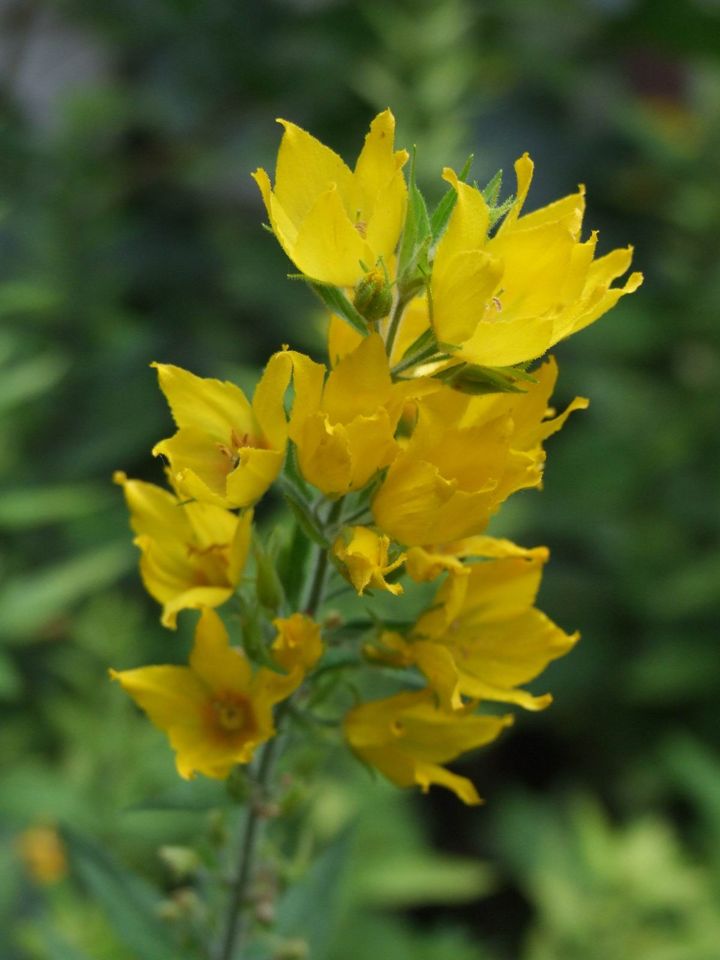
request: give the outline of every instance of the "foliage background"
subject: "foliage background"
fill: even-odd
[[[520,494],[504,508],[497,530],[525,544],[549,543],[552,553],[541,605],[567,629],[582,628],[582,645],[542,680],[557,696],[549,712],[521,717],[511,735],[464,766],[489,801],[481,811],[461,809],[451,795],[397,796],[334,753],[307,758],[321,792],[302,787],[299,807],[310,811],[294,900],[281,905],[280,931],[307,939],[316,960],[414,959],[501,960],[716,960],[720,955],[720,794],[718,598],[720,584],[717,385],[720,374],[720,5],[714,0],[531,0],[526,2],[273,0],[257,3],[216,0],[5,0],[0,6],[0,640],[0,957],[57,960],[163,958],[160,913],[193,919],[202,874],[174,874],[156,848],[199,842],[208,860],[223,822],[196,808],[204,798],[179,792],[165,742],[106,681],[106,669],[181,658],[188,636],[168,640],[140,587],[122,499],[109,482],[114,468],[158,480],[148,449],[169,428],[165,407],[147,365],[154,358],[245,383],[281,341],[316,351],[320,342],[317,309],[304,288],[282,280],[289,267],[274,240],[260,229],[263,213],[249,171],[272,164],[279,137],[274,116],[290,117],[351,159],[373,114],[389,104],[399,118],[399,143],[418,143],[421,181],[432,195],[442,164],[460,165],[471,150],[481,183],[527,148],[538,164],[532,207],[588,184],[588,224],[600,228],[603,250],[632,241],[647,283],[609,316],[556,351],[562,370],[559,399],[588,394],[593,405],[552,442],[543,495]],[[43,887],[20,863],[18,838],[30,825],[61,825],[73,869],[60,883]],[[316,847],[326,851],[308,874],[302,856]]]

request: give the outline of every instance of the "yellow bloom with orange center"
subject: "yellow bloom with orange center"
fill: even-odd
[[[469,565],[463,575],[451,574],[438,590],[432,605],[420,618],[406,637],[388,632],[381,636],[382,649],[370,651],[376,657],[400,665],[417,665],[448,709],[462,709],[463,697],[512,703],[531,710],[543,709],[553,700],[550,695],[535,696],[519,687],[540,674],[551,661],[566,654],[578,640],[579,634],[568,635],[534,606],[548,552],[545,547],[505,554],[501,550],[496,558]]]
[[[280,351],[271,358],[257,386],[251,404],[240,388],[229,382],[199,377],[179,367],[156,363],[160,387],[166,397],[178,429],[174,436],[156,444],[152,453],[167,458],[174,485],[186,497],[230,508],[251,506],[261,497],[276,478],[283,464],[287,439],[287,425],[284,408],[284,395],[289,383],[291,364],[286,354]]]
[[[394,151],[395,120],[390,110],[385,110],[372,121],[362,150],[352,172],[337,154],[295,124],[280,119],[284,131],[277,159],[274,188],[265,170],[259,168],[253,175],[260,189],[273,231],[287,255],[304,274],[317,281],[343,287],[354,286],[380,261],[389,264],[404,224],[407,194],[402,168],[408,157],[407,151]]]
[[[557,376],[557,366],[552,359],[534,372],[537,382],[529,386],[527,393],[502,393],[471,397],[446,387],[418,401],[417,423],[411,436],[391,465],[372,503],[373,516],[380,529],[398,542],[407,546],[423,546],[462,539],[482,532],[491,516],[511,493],[519,489],[540,486],[545,455],[542,445],[544,439],[561,428],[571,411],[586,407],[588,401],[577,397],[560,416],[553,416],[547,404]]]
[[[612,282],[629,270],[633,248],[617,249],[595,261],[596,232],[586,242],[580,239],[585,203],[583,189],[529,214],[521,215],[532,177],[533,163],[526,154],[516,162],[517,198],[498,230],[489,238],[490,212],[480,190],[462,182],[450,168],[442,174],[457,192],[457,201],[446,230],[436,248],[431,277],[432,323],[439,341],[449,346],[456,358],[485,366],[508,366],[540,358],[554,343],[589,325],[613,307],[621,297],[638,289],[643,275],[633,272],[623,286],[613,287]]]
[[[448,770],[443,766],[465,752],[490,743],[512,722],[512,717],[475,716],[468,712],[447,712],[438,707],[432,690],[399,693],[386,699],[360,704],[347,714],[344,723],[345,736],[354,752],[365,762],[375,767],[394,784],[401,787],[420,786],[424,793],[434,784],[448,788],[469,806],[483,802],[471,781]]]
[[[291,695],[303,681],[304,671],[299,665],[285,675],[264,667],[254,671],[243,652],[230,646],[227,632],[219,616],[212,609],[204,608],[198,624],[188,667],[170,665],[146,667],[123,671],[110,670],[110,674],[147,714],[152,722],[166,734],[175,753],[177,770],[184,779],[191,779],[196,772],[215,779],[225,779],[236,764],[248,764],[258,746],[274,736],[273,707]]]
[[[400,583],[389,583],[384,577],[402,565],[405,559],[405,554],[401,554],[390,563],[389,558],[390,541],[388,537],[377,533],[369,527],[361,526],[345,527],[333,545],[333,554],[340,564],[341,572],[352,584],[360,596],[369,588],[384,589],[395,595],[400,595],[404,591]]]
[[[300,470],[306,480],[329,496],[336,497],[364,487],[377,472],[393,461],[398,449],[394,434],[406,398],[437,388],[437,384],[419,380],[393,383],[382,339],[378,334],[371,334],[340,361],[325,380],[326,367],[301,354],[290,351],[285,355],[292,358],[295,395],[289,427],[289,435],[296,445]]]
[[[178,612],[182,609],[217,606],[225,602],[233,593],[241,577],[249,551],[251,536],[252,511],[247,511],[240,516],[212,504],[196,502],[185,502],[171,493],[153,484],[127,478],[123,472],[116,472],[114,480],[122,486],[130,514],[131,525],[136,535],[134,541],[141,551],[140,572],[147,591],[163,606],[162,621],[164,626],[174,629]]]

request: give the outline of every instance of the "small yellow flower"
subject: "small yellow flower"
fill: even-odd
[[[278,155],[274,189],[265,170],[259,168],[253,175],[260,189],[274,233],[288,256],[303,273],[314,280],[339,286],[353,286],[381,260],[388,265],[395,249],[404,223],[407,194],[402,168],[408,157],[407,151],[393,149],[395,121],[390,110],[385,110],[373,120],[354,170],[350,170],[338,155],[296,125],[281,119],[284,132]]]
[[[244,568],[250,546],[252,511],[247,511],[239,517],[227,510],[210,504],[195,502],[186,503],[171,493],[155,485],[136,480],[130,480],[119,470],[114,478],[123,488],[130,514],[131,525],[136,535],[134,542],[141,550],[140,571],[146,589],[163,607],[162,624],[174,630],[178,612],[182,609],[219,606],[232,595]]]
[[[404,591],[400,583],[388,583],[384,576],[401,566],[405,559],[405,554],[400,554],[392,563],[388,562],[388,556],[390,541],[388,537],[377,533],[368,527],[354,526],[344,529],[333,545],[333,553],[340,562],[343,575],[352,583],[358,594],[362,595],[367,588],[385,589],[395,595],[400,595]]]
[[[593,259],[598,234],[581,243],[580,235],[585,204],[583,189],[530,214],[520,215],[532,179],[533,163],[526,154],[516,162],[517,199],[496,233],[488,239],[490,214],[480,190],[460,181],[454,172],[447,168],[442,176],[457,190],[457,201],[446,230],[437,247],[432,270],[432,322],[439,340],[453,346],[457,358],[485,366],[507,366],[535,359],[560,340],[589,325],[613,307],[621,297],[638,289],[643,275],[633,272],[622,287],[611,287],[612,282],[629,269],[633,248],[617,249],[597,260]]]
[[[420,380],[398,383],[392,382],[382,339],[378,334],[371,334],[340,361],[325,380],[325,367],[298,353],[290,352],[286,355],[292,358],[295,395],[288,433],[296,445],[300,469],[305,479],[329,496],[336,497],[364,487],[377,472],[393,461],[398,449],[394,434],[406,398],[430,389],[435,390],[437,385]]]
[[[17,839],[17,851],[29,874],[40,885],[52,885],[62,880],[68,871],[67,858],[64,845],[56,829],[51,826],[35,826],[24,830]]]
[[[168,402],[178,429],[174,436],[158,443],[153,450],[154,455],[162,455],[168,460],[174,485],[186,497],[230,508],[251,506],[262,496],[277,476],[283,464],[287,439],[287,425],[284,409],[284,396],[291,375],[291,364],[286,352],[279,352],[271,358],[258,384],[251,405],[241,389],[232,383],[199,377],[178,367],[156,363],[160,386]]]
[[[516,704],[530,710],[542,709],[552,703],[551,695],[534,696],[519,687],[540,674],[551,661],[565,655],[577,642],[579,634],[568,635],[534,606],[548,552],[541,547],[471,564],[461,576],[451,574],[439,589],[430,608],[420,617],[407,638],[388,632],[381,636],[382,649],[369,652],[377,659],[385,659],[399,666],[415,664],[425,675],[447,709],[462,709],[463,697]]]
[[[378,526],[394,540],[407,546],[421,546],[463,539],[482,532],[491,516],[511,493],[519,489],[540,486],[544,460],[543,441],[561,427],[572,410],[587,407],[587,401],[577,397],[560,416],[549,417],[548,401],[557,376],[557,365],[550,359],[533,375],[538,379],[524,394],[503,393],[472,397],[446,387],[420,401],[417,423],[410,439],[392,463],[372,505],[373,515]]]
[[[300,613],[294,613],[288,618],[278,618],[272,621],[278,633],[271,647],[274,660],[288,672],[300,667],[307,673],[321,657],[323,650],[320,626],[308,616]]]
[[[248,763],[259,745],[275,734],[272,713],[274,705],[290,696],[302,682],[305,672],[298,666],[285,675],[263,667],[254,672],[243,652],[230,646],[227,632],[218,615],[212,609],[204,608],[196,629],[194,644],[188,667],[170,665],[147,667],[123,671],[110,670],[110,674],[147,714],[152,722],[166,733],[176,756],[177,769],[182,778],[189,779],[197,772],[216,779],[226,778],[234,765]]]
[[[447,770],[443,765],[465,752],[487,744],[496,739],[503,729],[512,723],[512,717],[474,716],[467,712],[448,713],[439,708],[431,690],[401,693],[382,700],[362,704],[347,713],[344,724],[345,735],[354,752],[365,762],[375,767],[394,784],[401,787],[420,786],[425,793],[433,783],[451,789],[465,804],[474,805],[482,802],[471,781]]]

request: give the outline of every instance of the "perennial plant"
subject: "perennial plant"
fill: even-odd
[[[255,174],[273,233],[327,311],[327,366],[285,345],[271,357],[250,403],[239,387],[164,364],[154,364],[178,430],[153,448],[164,463],[170,491],[117,474],[129,505],[145,588],[162,606],[162,624],[172,629],[183,610],[200,610],[189,666],[143,666],[110,674],[169,738],[181,777],[228,778],[240,766],[250,768],[243,853],[219,957],[230,960],[242,926],[245,888],[251,873],[258,824],[274,791],[272,763],[285,731],[333,728],[358,758],[400,787],[445,787],[466,804],[481,803],[475,784],[446,765],[501,735],[514,719],[492,707],[498,703],[538,710],[549,706],[552,696],[525,689],[551,661],[567,653],[577,641],[534,606],[548,552],[545,547],[525,548],[487,534],[488,523],[512,494],[542,485],[546,440],[588,401],[578,397],[560,414],[550,406],[559,368],[545,353],[552,345],[593,322],[642,282],[638,272],[614,287],[631,263],[630,247],[595,259],[596,233],[583,240],[584,188],[533,213],[524,212],[534,165],[526,154],[515,163],[516,195],[501,204],[499,176],[484,190],[449,168],[442,173],[449,189],[430,214],[404,150],[394,150],[394,118],[388,109],[373,120],[354,170],[309,134],[285,120],[273,186],[261,168]],[[258,531],[252,508],[274,489],[290,510],[268,538]],[[357,594],[354,613],[339,613],[332,603],[345,592]],[[381,617],[372,601],[385,591],[384,611],[397,602],[397,614]]]

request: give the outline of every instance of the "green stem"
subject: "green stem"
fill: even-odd
[[[323,600],[326,584],[330,553],[327,547],[316,545],[315,559],[310,578],[304,610],[308,616],[315,616]],[[325,533],[329,540],[332,535],[332,528],[339,523],[342,513],[344,502],[342,497],[332,503],[324,525]]]
[[[391,374],[394,376],[405,370],[414,366],[421,362],[429,362],[435,359],[443,359],[445,355],[438,354],[435,345],[423,351],[421,351],[401,361],[391,369]]]
[[[405,309],[411,298],[399,292],[398,299],[392,313],[386,340],[386,352],[389,358],[392,354],[395,340],[398,332],[400,320]]]
[[[218,960],[232,960],[243,940],[247,929],[245,907],[250,882],[252,878],[264,813],[263,807],[267,802],[270,791],[270,782],[279,744],[281,721],[291,705],[291,697],[278,706],[275,719],[276,725],[276,735],[262,747],[254,787],[254,795],[248,810],[240,841],[238,867],[232,887],[228,907],[226,927]],[[308,583],[308,597],[305,609],[308,615],[314,616],[322,603],[325,590],[329,560],[329,550],[317,545],[315,559]],[[325,527],[330,530],[340,521],[344,500],[340,498],[332,504],[327,516]]]
[[[252,873],[263,817],[262,806],[266,801],[279,738],[277,734],[262,747],[255,785],[255,794],[250,804],[241,837],[237,872],[232,886],[228,908],[226,928],[218,960],[232,960],[246,933],[246,916],[244,908]]]

